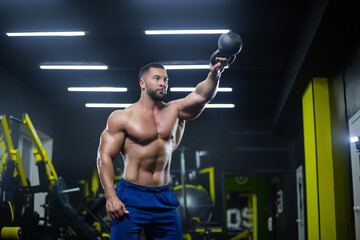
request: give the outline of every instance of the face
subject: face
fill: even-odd
[[[159,68],[150,68],[143,76],[143,77],[140,82],[141,88],[145,89],[145,93],[151,97],[154,101],[162,101],[166,95],[167,94],[168,84],[168,78],[166,70]]]

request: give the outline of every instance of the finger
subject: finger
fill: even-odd
[[[210,67],[213,68],[217,65],[218,65],[219,62],[215,60],[216,61],[214,65],[210,62]]]
[[[224,71],[224,70],[228,65],[228,63],[226,59],[225,61],[221,63],[220,70],[220,71]]]
[[[216,62],[222,62],[227,61],[227,58],[217,57],[216,60]]]
[[[118,209],[113,213],[116,215],[117,219],[118,218],[122,217],[124,214],[121,210],[120,208]]]
[[[123,213],[127,214],[130,212],[125,208],[125,204],[124,206],[123,204],[121,209]]]
[[[213,66],[213,70],[217,71],[215,70],[217,70],[221,67],[221,63],[219,62],[218,62]]]
[[[218,70],[223,71],[224,69],[228,64],[227,58],[217,58],[217,63],[220,64],[219,67],[216,68],[216,70]]]
[[[115,217],[113,213],[109,213],[109,218],[114,219],[115,219]]]
[[[219,63],[220,62],[222,67],[225,67],[228,63],[227,59],[225,58],[224,58],[220,59]]]

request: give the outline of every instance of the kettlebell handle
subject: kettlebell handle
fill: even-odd
[[[228,56],[224,56],[224,54],[217,49],[212,55],[210,59],[211,64],[214,65],[217,63],[216,58],[216,57],[220,57],[227,58],[228,62],[228,65],[230,65],[235,61],[236,57],[236,55]]]

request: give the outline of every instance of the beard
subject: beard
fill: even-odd
[[[166,94],[166,92],[164,89],[164,94],[156,93],[158,92],[150,89],[145,89],[145,92],[153,99],[151,100],[157,101],[161,101],[165,98]]]

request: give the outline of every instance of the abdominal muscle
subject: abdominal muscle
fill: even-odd
[[[174,145],[173,140],[166,141],[162,139],[157,139],[150,143],[145,145],[138,144],[134,142],[129,139],[126,139],[123,153],[123,157],[125,165],[123,177],[126,181],[136,184],[149,187],[158,187],[163,186],[168,184],[169,180],[169,176],[171,157]]]

